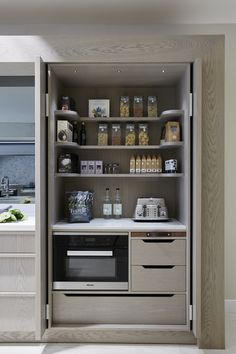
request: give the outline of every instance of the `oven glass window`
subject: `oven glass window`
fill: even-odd
[[[117,278],[116,262],[116,258],[110,257],[105,257],[101,259],[101,257],[97,258],[95,257],[91,258],[73,257],[68,257],[66,263],[66,278],[73,279],[82,280],[91,279],[95,280],[98,279]]]

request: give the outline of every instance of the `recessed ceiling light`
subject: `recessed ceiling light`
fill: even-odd
[[[121,73],[121,69],[117,69],[117,73]]]
[[[77,73],[78,71],[78,69],[76,67],[74,70],[74,73]]]
[[[165,71],[166,70],[162,69],[162,73],[165,73]]]

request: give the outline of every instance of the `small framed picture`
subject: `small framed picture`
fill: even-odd
[[[108,99],[92,99],[90,100],[89,101],[89,117],[109,117],[110,115],[110,100]]]

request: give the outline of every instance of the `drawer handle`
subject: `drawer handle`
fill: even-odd
[[[176,240],[160,240],[154,239],[156,240],[150,239],[143,239],[142,241],[146,243],[171,243],[175,241]]]
[[[172,265],[143,265],[141,266],[145,269],[172,269],[176,266]]]

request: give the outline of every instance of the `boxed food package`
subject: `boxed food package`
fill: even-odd
[[[60,155],[58,159],[58,172],[61,173],[73,173],[77,172],[77,163],[78,159],[77,155],[72,154],[68,153],[64,154],[65,153],[61,154]]]
[[[143,155],[141,161],[141,173],[146,173],[147,172],[146,161],[146,157],[147,156]]]
[[[158,154],[156,161],[156,172],[158,173],[162,173],[162,159],[160,154]]]
[[[95,161],[95,174],[103,174],[103,161]]]
[[[69,121],[65,120],[58,120],[57,123],[57,142],[72,142],[73,140],[73,127],[71,123]]]
[[[166,123],[165,136],[165,141],[168,142],[176,142],[180,141],[180,126],[179,122],[176,122],[170,121]]]
[[[135,157],[132,155],[130,159],[130,173],[133,173],[131,174],[135,173]]]
[[[151,173],[152,171],[152,160],[150,155],[148,155],[146,161],[146,171],[147,173]]]
[[[138,155],[136,159],[135,171],[137,174],[141,173],[141,159],[139,155]]]
[[[88,174],[95,174],[95,161],[88,161]]]
[[[83,174],[88,174],[88,161],[81,160],[80,163],[80,173]]]

